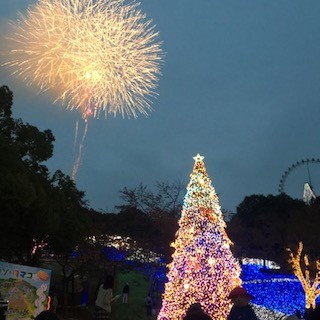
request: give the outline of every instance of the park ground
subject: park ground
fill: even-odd
[[[146,276],[143,274],[133,270],[128,270],[125,272],[118,273],[116,277],[116,286],[114,295],[120,294],[122,293],[122,289],[127,281],[130,285],[130,290],[129,299],[127,304],[122,304],[121,296],[117,301],[113,302],[110,320],[153,320],[157,317],[147,317],[144,303],[144,299],[148,292],[150,284]],[[80,307],[71,307],[67,308],[67,312],[63,312],[58,310],[58,314],[61,320],[92,320],[92,318],[94,307],[92,303],[86,308]]]

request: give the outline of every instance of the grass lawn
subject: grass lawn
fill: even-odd
[[[112,303],[112,311],[110,320],[155,320],[157,316],[147,317],[144,302],[144,300],[148,292],[150,284],[146,276],[132,269],[123,269],[118,271],[115,281],[115,288],[114,295],[122,295],[122,290],[127,281],[130,287],[130,291],[127,305],[122,303],[122,296],[117,300]],[[73,307],[69,308],[64,316],[59,311],[58,314],[62,320],[68,319],[88,320],[92,320],[94,308],[93,304],[90,304],[89,308],[85,309],[80,307]]]
[[[116,301],[114,301],[112,307],[111,320],[133,320],[156,319],[156,317],[146,317],[146,310],[144,304],[144,299],[147,295],[150,284],[144,275],[132,270],[127,272],[118,273],[116,279],[116,289],[113,295],[122,294],[122,290],[126,282],[128,282],[130,287],[129,299],[127,304],[122,304],[122,296]]]

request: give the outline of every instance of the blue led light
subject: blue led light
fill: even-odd
[[[288,314],[293,314],[297,310],[303,313],[305,308],[305,294],[300,282],[293,274],[286,274],[272,273],[270,269],[262,269],[261,266],[253,265],[244,265],[242,268],[242,272],[241,277],[243,281],[243,285],[246,289],[253,297],[252,302],[258,305],[262,305],[269,309],[276,310]]]
[[[305,307],[305,294],[300,282],[293,274],[281,274],[277,272],[275,273],[270,269],[264,269],[258,265],[247,264],[242,266],[241,278],[243,282],[243,287],[253,296],[252,303],[277,311],[287,314],[293,314],[298,309],[303,315]],[[164,284],[167,280],[166,275],[166,269],[163,258],[161,263],[157,265],[150,263],[143,263],[132,260],[126,260],[126,251],[120,251],[113,247],[104,247],[103,252],[110,261],[122,261],[134,268],[136,271],[144,273],[150,279],[152,283],[157,282],[157,289],[163,292],[164,290]],[[319,298],[316,302],[320,302]]]

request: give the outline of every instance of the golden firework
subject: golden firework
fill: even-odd
[[[36,86],[40,92],[47,91],[52,94],[54,102],[59,102],[70,109],[78,108],[84,118],[91,116],[98,117],[101,112],[113,115],[121,114],[136,118],[139,112],[146,115],[151,109],[151,102],[150,98],[154,97],[163,56],[161,44],[158,40],[158,33],[151,24],[151,20],[146,20],[146,15],[141,13],[136,2],[127,3],[123,0],[40,0],[34,5],[29,7],[25,15],[19,13],[19,20],[10,23],[12,30],[7,39],[11,48],[6,52],[4,65],[10,69],[20,78],[28,84]]]

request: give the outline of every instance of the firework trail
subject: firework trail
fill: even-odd
[[[84,149],[84,142],[87,134],[88,128],[88,121],[89,120],[85,119],[85,126],[81,141],[80,141],[78,149],[78,152],[74,162],[72,173],[72,179],[75,180],[78,172],[78,170],[82,161]],[[75,135],[75,136],[77,140],[77,131]]]
[[[98,117],[103,112],[106,118],[109,115],[118,115],[136,118],[139,113],[146,115],[151,111],[151,99],[156,95],[155,91],[160,71],[163,55],[157,32],[143,13],[138,8],[138,3],[132,2],[128,4],[125,0],[40,0],[34,5],[29,7],[25,15],[19,13],[19,19],[15,22],[10,22],[11,30],[7,39],[9,50],[5,52],[3,65],[10,69],[16,76],[35,88],[40,92],[46,91],[51,94],[54,102],[60,103],[68,109],[78,109],[85,121],[88,117]]]
[[[75,128],[74,145],[73,147],[73,151],[75,154],[76,146],[77,146],[78,132],[79,124],[77,119],[76,123]]]

